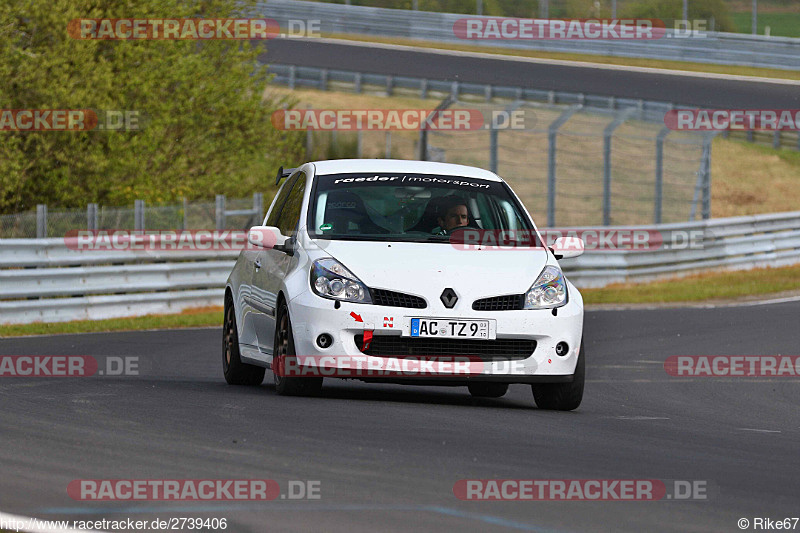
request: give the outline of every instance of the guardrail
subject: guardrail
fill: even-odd
[[[551,91],[510,86],[471,83],[369,73],[281,64],[269,64],[269,71],[274,74],[273,83],[285,85],[292,89],[299,87],[308,87],[325,91],[346,88],[357,93],[364,92],[366,88],[375,89],[379,87],[386,96],[391,96],[398,92],[410,93],[424,99],[429,97],[432,93],[449,95],[455,100],[465,96],[489,101],[494,98],[546,103],[553,105],[578,105],[613,110],[635,108],[642,113],[642,118],[663,123],[664,113],[681,106],[675,103],[587,94],[579,92]]]
[[[128,251],[82,252],[69,247],[64,239],[0,239],[0,323],[23,323],[93,319],[175,312],[188,308],[221,305],[224,285],[238,251]],[[569,278],[580,287],[598,287],[625,281],[643,281],[717,269],[744,269],[800,263],[800,212],[782,213],[708,220],[688,223],[639,226],[634,229],[657,232],[666,237],[664,245],[652,250],[589,250],[577,259],[563,261],[563,267]],[[616,227],[573,228],[568,231],[608,233]]]
[[[800,263],[800,211],[705,220],[687,223],[637,226],[636,230],[657,232],[666,237],[664,245],[652,250],[608,250],[590,251],[571,261],[564,261],[564,269],[571,281],[580,287],[600,287],[615,283],[630,281],[640,282],[669,277],[686,275],[716,269],[733,270],[783,266]],[[579,228],[582,231],[610,232],[614,227]]]
[[[625,57],[632,57],[773,68],[784,70],[800,70],[800,39],[716,32],[686,35],[669,28],[663,38],[652,40],[483,40],[479,41],[459,39],[453,31],[453,25],[459,19],[477,17],[470,15],[430,12],[291,0],[271,0],[267,3],[258,3],[253,10],[253,15],[276,19],[284,28],[290,21],[320,21],[319,31],[326,34],[358,34],[466,44],[479,44],[484,46]]]
[[[14,323],[47,322],[134,316],[156,313],[175,313],[187,308],[221,305],[223,287],[239,252],[230,250],[200,251],[122,250],[112,251],[81,251],[69,246],[64,238],[40,239],[0,239],[0,323]]]
[[[622,111],[635,108],[637,119],[664,124],[664,114],[673,109],[698,107],[678,103],[588,94],[580,92],[552,91],[519,87],[469,83],[331,69],[281,64],[271,64],[268,69],[274,76],[272,83],[284,85],[290,88],[305,87],[326,91],[331,90],[346,90],[358,93],[379,90],[388,97],[398,93],[414,95],[426,99],[432,94],[449,95],[454,99],[465,97],[487,101],[498,99],[543,103],[550,105],[578,105],[588,108]],[[800,150],[800,132],[792,131],[759,132],[747,131],[723,131],[721,136],[774,147]]]

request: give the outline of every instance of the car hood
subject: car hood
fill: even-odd
[[[339,261],[369,287],[385,289],[423,296],[431,303],[439,301],[439,297],[445,288],[453,288],[460,297],[470,301],[483,297],[526,293],[546,264],[548,256],[546,250],[529,248],[464,250],[457,248],[448,243],[418,243],[349,241],[316,241],[326,253]]]

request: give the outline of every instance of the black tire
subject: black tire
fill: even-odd
[[[470,382],[468,385],[469,392],[473,397],[490,398],[499,398],[503,396],[507,393],[509,387],[507,383],[491,382]]]
[[[281,376],[275,371],[278,366],[285,365],[285,359],[294,357],[296,354],[290,317],[287,304],[282,301],[277,314],[272,368],[276,391],[278,395],[293,396],[306,396],[318,394],[323,386],[323,377],[291,377]]]
[[[259,386],[263,381],[266,368],[243,363],[240,358],[239,344],[234,305],[232,299],[227,294],[225,300],[224,313],[222,359],[224,376],[228,384],[236,385]]]
[[[573,382],[567,383],[535,384],[531,386],[535,403],[540,409],[570,411],[576,409],[581,403],[583,395],[585,379],[585,354],[582,341],[579,356],[574,375]]]

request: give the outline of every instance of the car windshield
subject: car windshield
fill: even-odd
[[[527,216],[505,183],[472,178],[426,174],[360,173],[317,176],[312,193],[307,223],[310,237],[319,239],[430,242],[447,242],[462,229],[477,229],[517,236],[525,234],[528,240],[535,234]]]

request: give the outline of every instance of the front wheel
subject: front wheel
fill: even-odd
[[[265,373],[265,368],[243,363],[240,358],[238,335],[233,300],[229,297],[225,298],[223,333],[223,342],[222,359],[224,376],[228,384],[256,386],[262,383]]]
[[[292,329],[288,309],[286,302],[282,302],[278,312],[275,336],[272,367],[276,391],[278,395],[295,396],[305,396],[318,394],[322,388],[323,378],[319,377],[289,377],[280,375],[283,371],[275,371],[280,368],[287,369],[286,359],[294,358],[296,354]]]
[[[540,409],[569,411],[577,408],[581,403],[584,389],[585,375],[585,355],[582,340],[573,381],[569,383],[559,383],[537,384],[531,385],[534,398],[536,404]]]

